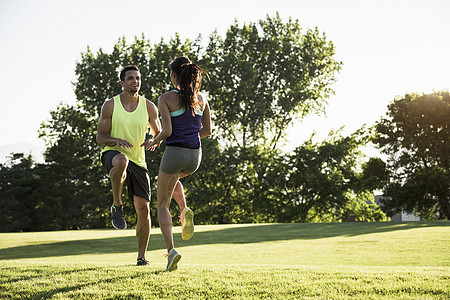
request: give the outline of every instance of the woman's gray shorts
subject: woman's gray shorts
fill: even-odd
[[[170,175],[178,174],[182,172],[186,174],[191,174],[195,172],[198,168],[200,164],[202,156],[202,152],[201,148],[197,149],[192,149],[174,146],[166,146],[166,148],[160,163],[160,171]]]

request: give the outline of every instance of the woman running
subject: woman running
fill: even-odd
[[[200,165],[202,153],[200,139],[207,136],[211,135],[211,119],[209,106],[205,97],[200,92],[203,69],[193,63],[186,57],[178,57],[170,63],[170,78],[175,88],[159,97],[158,104],[162,121],[162,130],[148,146],[158,145],[162,140],[166,140],[166,148],[161,160],[157,184],[157,208],[159,224],[165,241],[168,253],[168,263],[165,271],[171,271],[177,269],[177,263],[182,257],[174,248],[172,229],[172,218],[169,211],[170,202],[172,195],[180,207],[181,214],[180,218],[182,226],[182,237],[184,241],[191,238],[194,232],[193,213],[186,204],[183,188],[179,179],[195,172]]]

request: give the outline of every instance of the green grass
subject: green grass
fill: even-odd
[[[450,222],[424,222],[394,223],[282,224],[196,226],[196,232],[190,241],[181,241],[180,228],[174,227],[176,249],[183,255],[177,271],[169,273],[163,272],[166,262],[162,255],[166,252],[159,229],[153,229],[147,258],[152,264],[147,267],[135,267],[136,239],[134,230],[91,230],[29,233],[0,233],[0,261],[1,265],[0,298],[13,299],[71,298],[82,299],[155,299],[160,298],[193,299],[424,299],[450,299]]]

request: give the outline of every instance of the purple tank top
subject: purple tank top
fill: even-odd
[[[182,108],[176,111],[171,112],[172,132],[171,136],[167,138],[165,144],[171,146],[175,146],[193,149],[197,149],[201,146],[199,134],[199,131],[201,127],[202,112],[198,110],[195,110],[195,114],[193,116],[191,110],[185,110],[185,108]],[[180,94],[178,90],[172,90],[179,94]]]

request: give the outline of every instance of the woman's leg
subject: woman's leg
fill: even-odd
[[[182,240],[189,240],[194,233],[194,219],[193,221],[194,214],[187,206],[185,199],[184,190],[182,185],[179,179],[173,193],[173,197],[178,203],[180,207],[180,220],[182,227]],[[182,172],[180,174],[180,178],[187,176],[188,175]]]
[[[174,247],[173,243],[172,226],[172,218],[169,211],[170,201],[176,184],[179,178],[179,174],[171,175],[165,173],[160,170],[158,175],[157,190],[157,205],[158,219],[161,231],[168,251],[169,251]]]
[[[177,203],[180,209],[180,214],[182,213],[186,206],[186,202],[185,198],[184,189],[182,183],[178,180],[175,186],[172,197]]]
[[[187,206],[185,198],[184,189],[184,188],[181,182],[178,180],[175,186],[172,197],[176,201],[179,206],[180,210],[180,215],[181,215],[183,211]],[[184,177],[188,175],[186,173],[180,172],[179,178],[183,178]]]

